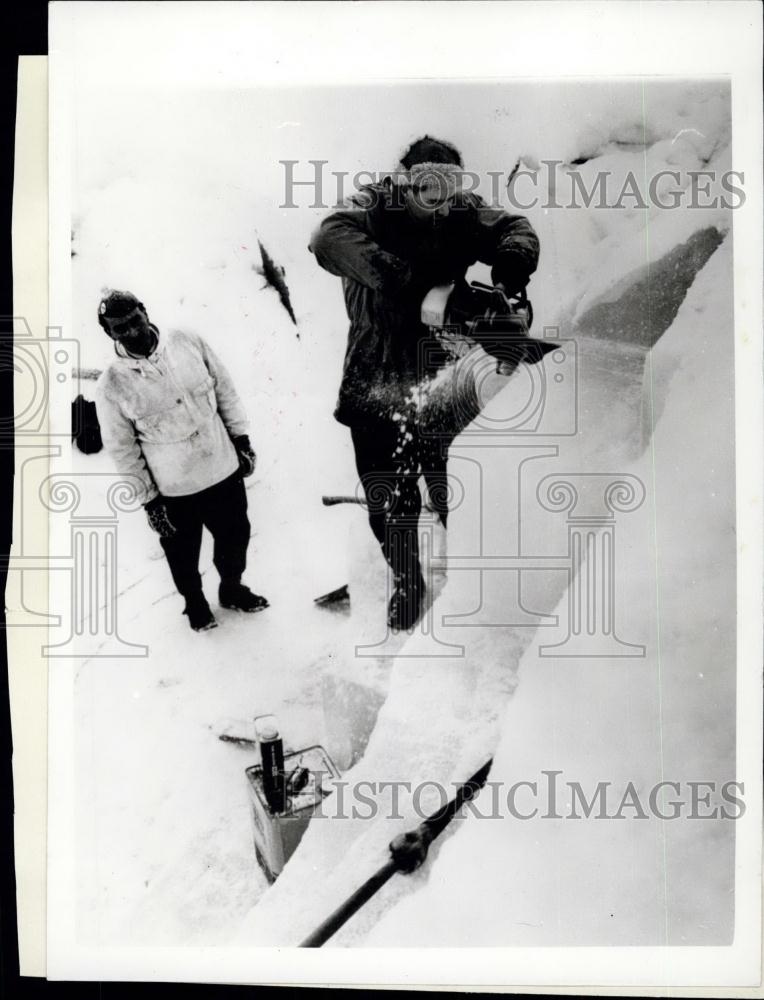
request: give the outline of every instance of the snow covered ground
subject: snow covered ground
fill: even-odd
[[[73,245],[75,324],[84,368],[103,368],[111,347],[94,319],[101,287],[131,288],[160,328],[189,326],[207,338],[232,372],[250,414],[259,468],[247,485],[253,531],[247,580],[273,607],[252,619],[220,611],[220,629],[196,636],[187,627],[162,554],[141,513],[122,516],[119,531],[119,615],[122,638],[151,646],[148,659],[84,661],[76,680],[80,936],[92,943],[295,944],[385,860],[390,838],[419,821],[411,794],[400,794],[400,819],[388,819],[383,795],[375,818],[327,818],[314,822],[281,877],[270,890],[253,857],[244,771],[254,754],[217,739],[223,731],[252,736],[252,716],[274,711],[293,749],[321,741],[347,770],[344,781],[438,782],[449,790],[493,755],[492,780],[506,786],[557,769],[590,792],[600,779],[647,790],[658,780],[735,780],[735,582],[731,236],[728,217],[713,210],[528,210],[542,241],[542,262],[531,286],[537,329],[557,326],[565,348],[539,368],[481,380],[486,410],[453,445],[450,471],[463,498],[451,515],[448,557],[521,555],[559,560],[569,544],[566,511],[545,509],[536,496],[544,477],[631,476],[645,488],[644,503],[616,517],[615,631],[624,642],[645,646],[645,656],[566,658],[538,653],[567,636],[570,576],[564,567],[524,572],[519,590],[517,572],[448,569],[430,619],[440,646],[420,631],[371,657],[357,647],[384,641],[385,565],[357,506],[321,507],[321,494],[356,491],[349,435],[331,417],[344,351],[345,321],[339,282],[319,270],[305,248],[320,209],[283,209],[283,159],[329,159],[331,169],[391,169],[397,150],[423,131],[453,139],[476,171],[588,157],[579,170],[590,179],[599,166],[620,174],[729,165],[728,94],[722,84],[642,84],[588,85],[461,88],[368,88],[368,121],[349,134],[339,91],[245,93],[167,100],[148,116],[133,95],[94,95],[80,118]],[[433,849],[427,866],[410,877],[397,876],[333,941],[337,945],[728,943],[732,934],[734,824],[729,821],[511,819],[459,820]],[[667,332],[655,327],[648,342],[633,339],[624,313],[621,338],[591,319],[624,301],[649,323],[651,296],[669,298],[679,310]],[[287,272],[298,329],[258,274],[258,237]],[[350,580],[353,599],[349,617],[315,609],[312,598]],[[545,401],[536,433],[517,425],[538,390]],[[700,256],[681,255],[692,234],[711,229],[718,235]],[[75,456],[78,471],[109,471],[108,456]],[[217,581],[205,547],[205,588],[213,600]],[[432,785],[418,804],[423,812],[441,803]],[[637,306],[627,296],[645,280],[653,286]],[[702,268],[684,299],[691,268]],[[464,364],[485,367],[477,351]]]

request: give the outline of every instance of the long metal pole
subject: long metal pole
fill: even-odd
[[[408,874],[422,865],[427,857],[429,845],[447,826],[465,802],[471,800],[484,785],[492,764],[491,758],[472,777],[459,788],[454,798],[435,813],[425,819],[415,830],[399,835],[389,845],[392,858],[368,879],[311,934],[301,943],[300,947],[320,947],[340,928],[397,872]]]
[[[319,948],[364,905],[398,870],[396,862],[392,858],[364,883],[328,918],[311,934],[301,943],[300,947],[309,948]]]

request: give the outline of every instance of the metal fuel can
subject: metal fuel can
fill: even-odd
[[[283,809],[277,813],[272,810],[266,797],[263,764],[257,764],[245,769],[251,809],[252,831],[256,858],[269,881],[274,881],[298,846],[311,819],[320,808],[322,800],[331,793],[331,789],[323,784],[339,778],[339,772],[323,747],[317,745],[298,751],[285,754],[284,761],[287,769],[297,781],[286,798]]]

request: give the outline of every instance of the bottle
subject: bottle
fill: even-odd
[[[263,782],[263,790],[270,809],[274,813],[283,812],[285,807],[284,762],[283,742],[275,724],[268,722],[261,727],[259,735]]]

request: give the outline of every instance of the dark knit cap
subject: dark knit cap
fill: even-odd
[[[462,156],[458,149],[450,142],[425,135],[412,143],[403,154],[400,161],[401,166],[407,170],[416,164],[428,162],[452,164],[459,167],[463,167]]]
[[[145,310],[143,304],[129,291],[112,290],[101,299],[98,309],[98,317],[100,325],[105,328],[105,322],[122,319],[137,309]]]

